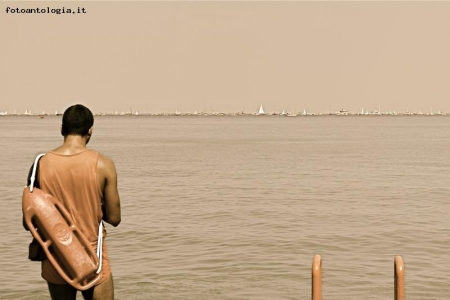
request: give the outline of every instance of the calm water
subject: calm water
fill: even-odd
[[[116,229],[109,226],[107,239],[116,289],[116,299],[265,299],[311,299],[311,265],[314,254],[321,254],[323,259],[323,299],[393,299],[393,263],[395,255],[402,255],[405,262],[407,299],[447,299],[450,292],[449,213],[450,162],[449,158],[450,117],[431,116],[401,117],[307,117],[287,118],[272,116],[268,117],[97,117],[90,146],[114,159],[119,176],[119,189],[122,201],[122,223]],[[0,117],[0,144],[3,157],[0,178],[1,203],[0,234],[0,299],[48,299],[46,284],[40,277],[40,263],[27,261],[27,245],[32,238],[21,226],[21,195],[28,169],[36,154],[57,146],[63,140],[58,134],[61,117]]]

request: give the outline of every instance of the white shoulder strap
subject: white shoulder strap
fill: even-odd
[[[36,158],[33,166],[33,170],[30,179],[30,184],[29,188],[31,193],[33,191],[36,174],[36,171],[38,163],[41,157],[45,155],[46,154],[39,154]]]
[[[96,274],[99,274],[101,272],[102,268],[102,254],[103,236],[103,221],[100,221],[98,234],[97,251],[97,256],[99,260],[99,267],[96,272]]]

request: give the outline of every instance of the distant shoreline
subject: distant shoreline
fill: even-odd
[[[376,113],[367,113],[363,114],[359,113],[342,112],[330,113],[301,113],[295,114],[269,113],[265,114],[251,113],[205,113],[201,112],[202,113],[127,113],[123,113],[119,114],[115,113],[94,113],[94,116],[131,117],[142,117],[147,116],[154,117],[163,116],[184,117],[188,116],[195,117],[205,117],[212,116],[210,117],[224,116],[237,117],[241,116],[264,117],[300,117],[323,116],[362,116],[366,117],[375,116],[437,116],[450,116],[450,113],[409,113],[392,113],[388,112]],[[48,117],[61,117],[63,114],[17,114],[1,113],[0,117],[37,117],[41,118]]]

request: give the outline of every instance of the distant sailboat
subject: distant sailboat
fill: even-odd
[[[258,115],[265,115],[265,112],[264,112],[262,104],[261,105],[259,109]]]

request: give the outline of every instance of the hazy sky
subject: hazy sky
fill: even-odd
[[[375,109],[403,111],[450,111],[450,2],[260,2],[256,1],[198,2],[101,1],[97,2],[16,2],[0,1],[0,110],[61,111],[71,104],[84,103],[95,112],[133,111],[148,112],[200,111],[255,112],[262,103],[266,111],[335,111],[343,108],[350,111]],[[86,14],[13,14],[4,12],[8,6],[12,8],[86,8]]]

